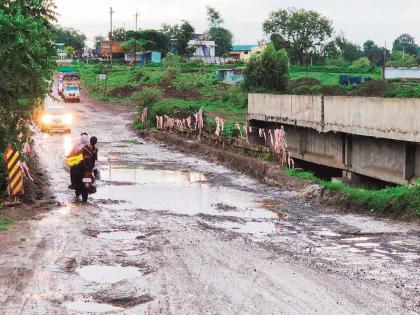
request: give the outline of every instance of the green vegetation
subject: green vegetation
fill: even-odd
[[[0,232],[5,231],[7,230],[9,226],[13,223],[10,219],[0,219]]]
[[[0,70],[2,77],[0,81],[0,152],[4,152],[7,145],[12,144],[18,147],[27,141],[30,133],[30,123],[33,113],[42,103],[49,89],[49,83],[55,67],[53,37],[54,5],[49,1],[30,0],[22,1],[13,1],[8,0],[0,2],[0,31],[1,35],[0,56]],[[0,191],[4,186],[4,172],[0,170]]]
[[[412,187],[405,185],[390,187],[380,190],[356,188],[343,183],[327,181],[319,179],[312,173],[294,169],[285,169],[284,172],[288,175],[304,180],[309,180],[317,183],[329,191],[336,191],[343,194],[347,199],[352,201],[358,206],[370,210],[372,209],[377,212],[382,214],[391,213],[395,215],[407,217],[415,217],[420,218],[420,185],[416,185]]]
[[[279,92],[284,92],[286,89],[287,82],[289,78],[289,59],[287,53],[284,49],[277,51],[273,44],[269,44],[265,50],[259,55],[254,55],[246,66],[244,73],[245,77],[245,87],[250,91],[267,90]]]

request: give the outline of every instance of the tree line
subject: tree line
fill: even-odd
[[[102,42],[111,38],[115,41],[124,41],[123,48],[126,52],[131,52],[145,50],[153,50],[160,51],[165,56],[169,53],[177,54],[184,57],[188,57],[192,55],[194,51],[188,44],[196,32],[195,27],[188,21],[182,20],[180,24],[170,25],[164,23],[160,29],[130,30],[126,30],[123,28],[115,28],[112,33],[109,32],[106,37],[101,35],[96,36],[94,40],[96,50],[100,49]],[[200,39],[203,40],[215,41],[217,55],[222,56],[227,54],[232,50],[233,34],[223,26],[224,21],[221,15],[215,8],[207,7],[207,11],[208,29],[201,35]],[[80,32],[72,28],[64,28],[60,26],[56,26],[54,34],[56,42],[64,43],[68,47],[65,51],[72,52],[80,51],[85,46],[86,36]]]
[[[333,37],[334,30],[332,21],[326,17],[315,11],[301,9],[289,8],[271,12],[269,16],[263,23],[263,29],[266,34],[277,50],[282,49],[286,50],[293,64],[306,65],[310,63],[333,65],[342,66],[348,65],[357,61],[356,65],[365,67],[373,65],[380,66],[388,62],[397,65],[409,65],[420,64],[420,48],[416,43],[414,37],[409,34],[403,34],[394,40],[392,50],[389,50],[376,44],[373,40],[368,40],[361,46],[351,42],[342,34]]]

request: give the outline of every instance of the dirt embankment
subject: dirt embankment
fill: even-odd
[[[151,87],[159,89],[162,91],[165,98],[181,99],[188,100],[198,100],[204,98],[199,91],[194,89],[179,89],[174,86],[166,82],[162,82],[157,85],[141,84],[143,85],[133,86],[129,85],[121,87],[116,88],[112,90],[107,93],[111,96],[116,97],[128,97],[132,95],[136,92],[144,90],[145,88],[149,88]]]
[[[30,168],[30,174],[33,179],[33,182],[25,177],[24,180],[25,188],[24,195],[19,198],[19,202],[3,201],[0,205],[0,220],[4,219],[8,219],[13,221],[17,221],[29,219],[36,219],[38,214],[51,210],[51,209],[58,204],[49,188],[49,180],[44,171],[40,166],[38,161],[39,157],[33,152],[29,157],[28,164]]]

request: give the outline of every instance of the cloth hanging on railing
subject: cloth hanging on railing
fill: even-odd
[[[220,136],[221,133],[224,129],[224,122],[223,118],[221,118],[217,116],[215,118],[216,123],[216,127],[215,134],[218,136]]]

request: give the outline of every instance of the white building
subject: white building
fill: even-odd
[[[215,50],[216,46],[214,41],[203,40],[195,39],[194,39],[189,41],[188,45],[195,48],[195,53],[194,51],[193,57],[215,57],[216,53]]]

